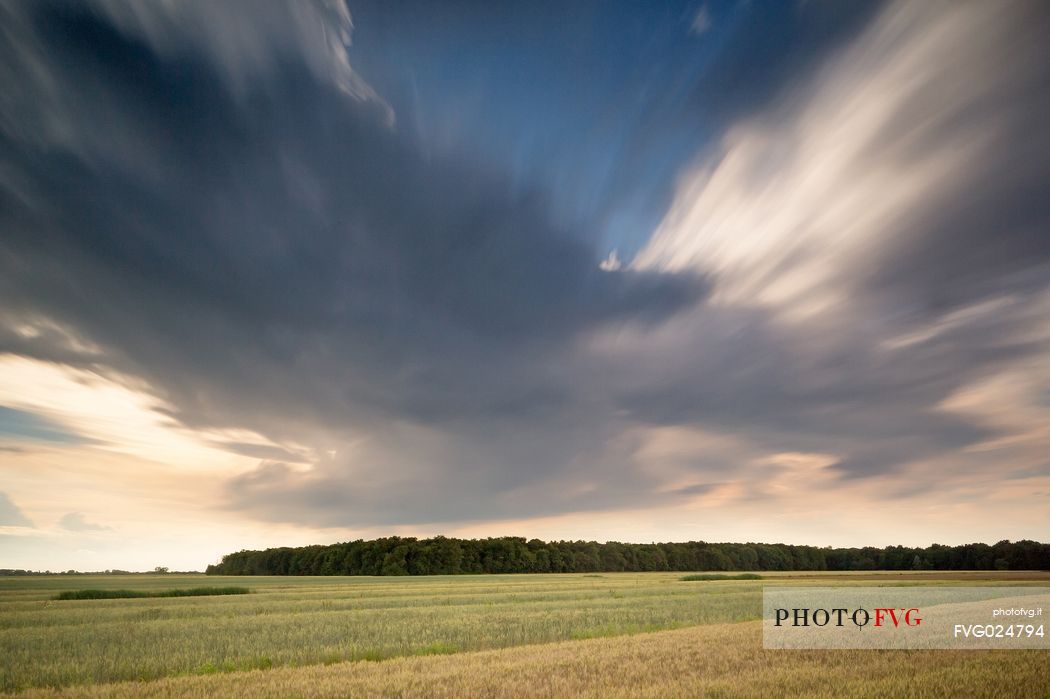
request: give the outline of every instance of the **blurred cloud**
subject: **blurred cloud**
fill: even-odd
[[[714,339],[725,333],[712,308],[694,316],[695,341],[682,329],[667,341],[697,349],[679,360],[704,381],[709,395],[732,395],[743,411],[682,397],[698,419],[728,420],[735,425],[789,425],[804,449],[835,446],[843,473],[868,476],[992,439],[996,427],[942,407],[947,397],[1033,356],[1045,357],[1045,322],[1038,317],[1050,274],[1050,250],[1035,221],[1047,221],[1047,208],[1036,192],[1050,161],[1026,154],[1048,152],[1050,141],[1030,128],[1050,117],[1047,101],[1029,98],[1036,85],[1050,85],[1050,68],[1041,57],[1041,36],[1048,26],[1046,14],[1033,4],[957,5],[895,3],[886,7],[862,34],[768,111],[740,123],[680,181],[674,205],[633,266],[640,269],[695,270],[713,279],[712,302],[743,340],[739,353],[724,356]],[[641,386],[634,394],[675,420],[666,398],[689,389],[677,386]],[[1010,470],[1009,460],[990,467]]]
[[[618,256],[618,252],[615,249],[610,251],[609,255],[599,263],[599,268],[605,271],[616,271],[622,268],[622,263]]]
[[[690,33],[697,35],[702,35],[710,29],[712,24],[712,20],[707,5],[702,5],[696,12],[690,26]]]
[[[941,313],[1003,292],[993,284],[1021,285],[1025,274],[1045,273],[1050,251],[1032,225],[1044,212],[1031,185],[1046,169],[1046,159],[1022,156],[1029,147],[1044,154],[1048,145],[1028,128],[1048,116],[1046,101],[1027,98],[1028,92],[1048,79],[1038,39],[1047,22],[1037,7],[1016,4],[947,6],[896,4],[889,6],[857,40],[827,62],[808,83],[796,87],[775,107],[730,129],[720,145],[681,182],[676,202],[635,264],[641,268],[700,269],[717,275],[719,300],[775,306],[783,313],[819,312],[853,302],[865,302],[870,293],[904,293],[925,312]]]
[[[561,177],[524,184],[472,146],[433,148],[424,129],[400,130],[422,114],[406,112],[351,55],[351,13],[340,3],[129,3],[3,4],[0,74],[11,87],[0,98],[0,405],[0,428],[20,438],[57,426],[90,442],[49,441],[40,453],[4,452],[4,471],[29,493],[60,476],[69,480],[40,505],[68,531],[93,530],[76,509],[112,511],[74,498],[107,483],[98,500],[144,502],[133,517],[200,518],[373,532],[513,526],[542,531],[626,518],[670,538],[776,538],[716,521],[744,513],[759,528],[790,520],[794,537],[822,537],[826,519],[882,503],[895,513],[886,521],[859,518],[846,537],[899,532],[901,541],[918,543],[901,518],[905,501],[927,505],[924,523],[957,507],[1003,536],[1027,536],[1046,523],[1050,316],[1046,201],[1050,68],[1043,57],[1049,14],[1037,3],[890,3],[820,24],[820,3],[792,9],[792,22],[811,22],[809,52],[787,45],[778,67],[753,69],[762,53],[704,59],[711,74],[679,75],[660,93],[664,73],[623,73],[638,130],[608,166],[631,164],[645,140],[724,123],[671,190],[668,213],[637,257],[603,242],[600,217],[569,226],[557,206]],[[755,36],[747,7],[712,25],[704,7],[704,44],[712,51]],[[710,92],[739,71],[756,77],[744,87]],[[807,492],[830,495],[824,510],[797,504]],[[661,146],[692,155],[700,136]],[[551,171],[577,174],[550,148]],[[995,522],[979,517],[982,496],[994,502]],[[1011,496],[1026,486],[1032,499],[1011,509]],[[620,193],[620,170],[598,189]],[[763,84],[762,99],[734,92]]]
[[[107,527],[86,521],[84,514],[77,512],[72,512],[64,515],[59,522],[59,526],[67,530],[80,532],[89,531],[104,531],[108,529]]]
[[[84,439],[60,425],[49,419],[33,413],[0,405],[0,439],[22,442],[38,442],[68,444],[83,443]]]
[[[33,527],[33,524],[11,500],[5,493],[0,492],[0,526],[29,527]]]
[[[277,51],[263,76],[245,68],[232,83],[228,55],[217,59],[177,33],[155,39],[154,17],[131,28],[88,6],[41,6],[13,50],[62,87],[62,102],[48,107],[78,130],[71,147],[13,111],[5,115],[33,137],[10,136],[4,146],[22,190],[6,189],[10,235],[4,242],[5,350],[33,359],[54,359],[50,336],[68,337],[62,359],[83,366],[84,380],[113,395],[112,407],[148,431],[112,439],[117,448],[196,449],[164,421],[201,431],[243,430],[263,435],[273,444],[304,443],[316,454],[349,452],[358,440],[380,446],[376,462],[319,461],[307,474],[262,466],[258,475],[231,481],[232,503],[275,518],[296,504],[294,483],[321,497],[305,496],[297,519],[364,521],[378,512],[404,512],[380,506],[398,494],[372,487],[367,505],[352,493],[371,478],[398,489],[412,472],[426,472],[429,483],[450,496],[448,506],[432,490],[417,502],[414,520],[489,512],[491,490],[525,484],[539,492],[545,479],[569,467],[567,453],[601,439],[600,417],[575,413],[578,400],[565,360],[579,337],[606,324],[658,322],[704,298],[706,284],[699,275],[626,272],[610,275],[596,268],[597,253],[548,219],[542,193],[519,193],[483,166],[455,157],[424,157],[370,110],[317,77],[311,61]],[[478,498],[466,507],[452,504],[466,464],[494,469],[478,482]],[[516,420],[524,426],[513,430],[548,443],[538,464],[530,444],[493,443]],[[54,397],[71,387],[55,376],[53,394],[25,385],[20,393],[57,408]],[[224,449],[271,457],[288,455],[233,439]],[[274,486],[286,492],[285,507],[257,508]],[[447,446],[449,461],[421,448],[432,440]],[[44,369],[23,358],[24,378]],[[392,439],[403,430],[421,442]],[[612,501],[631,495],[621,486]]]

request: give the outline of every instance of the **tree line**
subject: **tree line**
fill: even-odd
[[[208,566],[206,574],[227,575],[398,575],[518,573],[567,573],[673,571],[778,571],[951,570],[1050,570],[1050,545],[1028,540],[1013,542],[1004,540],[992,545],[978,543],[955,546],[934,544],[921,549],[901,546],[852,548],[801,546],[783,544],[690,542],[638,544],[614,542],[526,540],[520,537],[458,539],[439,536],[427,539],[394,537],[321,545],[236,552],[224,556],[220,563]]]

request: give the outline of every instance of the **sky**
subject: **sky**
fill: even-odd
[[[0,568],[104,570],[201,569],[230,551],[396,535],[652,541],[751,541],[846,546],[1050,539],[1050,59],[1050,12],[1043,2],[831,2],[482,2],[12,1],[0,2],[0,490]]]

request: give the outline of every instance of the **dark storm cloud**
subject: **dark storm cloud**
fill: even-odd
[[[483,469],[475,458],[468,467],[459,461],[449,462],[440,456],[425,455],[426,469],[418,473],[402,451],[397,453],[397,461],[370,460],[372,472],[386,467],[414,474],[390,479],[373,477],[347,462],[322,463],[309,473],[298,472],[278,462],[267,462],[255,470],[228,482],[228,492],[235,506],[263,520],[304,523],[322,527],[359,526],[400,526],[526,518],[575,512],[594,512],[677,502],[700,491],[687,489],[666,493],[653,493],[652,484],[636,477],[616,462],[591,462],[579,469],[602,474],[602,481],[588,484],[573,477],[572,469],[565,469],[566,443],[560,442],[559,469],[542,473],[532,467],[543,462],[542,453],[534,461],[470,445],[461,450],[468,458],[481,453],[489,458]],[[515,469],[523,471],[518,485],[493,476],[512,476]]]
[[[597,267],[608,251],[589,246],[598,235],[565,229],[543,187],[528,187],[475,152],[433,150],[402,126],[414,116],[351,68],[340,34],[351,29],[339,6],[228,4],[129,5],[108,3],[5,5],[0,62],[8,89],[0,99],[0,298],[0,351],[145,379],[175,419],[190,427],[251,429],[280,445],[218,441],[225,449],[262,460],[257,468],[227,482],[228,505],[262,519],[329,526],[458,522],[667,504],[711,493],[757,455],[788,451],[832,454],[837,475],[852,478],[893,474],[917,460],[934,459],[1006,432],[1006,428],[938,408],[954,392],[1017,361],[1045,355],[1023,309],[1046,289],[1046,208],[1037,195],[1046,179],[1047,139],[1031,127],[1045,111],[1046,66],[1031,54],[1041,25],[1033,19],[1013,50],[1025,72],[963,123],[987,124],[988,112],[1011,114],[998,152],[931,206],[908,209],[906,233],[871,247],[867,265],[836,270],[850,312],[799,323],[785,323],[776,308],[705,303],[711,287],[732,282],[721,269],[669,273],[655,265],[606,273]],[[642,122],[651,128],[679,123],[710,93],[710,123],[775,102],[793,85],[819,79],[822,60],[873,21],[868,7],[822,15],[809,3],[791,19],[802,27],[781,55],[767,46],[748,59],[730,50],[707,80],[682,80]],[[695,477],[665,483],[637,463],[648,429],[681,425],[734,435],[749,448],[680,459],[675,465]],[[909,131],[925,114],[921,103],[917,114],[891,114],[881,144],[905,162],[927,139]],[[954,322],[944,314],[1008,294],[1004,309]],[[758,41],[768,25],[753,17],[740,36]],[[704,40],[713,40],[728,17],[716,11]],[[796,250],[775,274],[807,260]]]
[[[890,473],[916,460],[942,454],[1000,435],[997,428],[935,408],[954,391],[1008,363],[1011,358],[1030,356],[1036,348],[1015,337],[1021,323],[1009,315],[974,326],[968,336],[949,333],[906,350],[888,352],[878,344],[887,335],[864,335],[838,325],[834,338],[818,339],[811,336],[812,328],[787,327],[768,312],[704,308],[673,337],[625,343],[613,361],[627,365],[647,364],[648,369],[609,383],[608,389],[621,410],[640,423],[658,425],[702,425],[707,429],[742,435],[751,443],[770,452],[789,451],[837,454],[836,470],[848,478]]]
[[[19,26],[3,62],[42,76],[39,84],[23,84],[5,100],[3,218],[6,232],[0,252],[6,325],[3,350],[142,377],[170,406],[172,415],[189,426],[249,428],[323,449],[364,437],[381,445],[388,473],[418,471],[429,489],[397,510],[384,507],[398,492],[373,490],[366,501],[353,498],[346,464],[322,462],[302,488],[306,511],[333,499],[342,506],[299,518],[364,522],[388,512],[383,521],[497,513],[486,491],[563,473],[571,452],[594,440],[574,434],[580,400],[560,358],[586,333],[614,323],[656,323],[703,298],[706,284],[696,275],[600,271],[601,254],[550,222],[542,192],[517,190],[500,174],[465,157],[425,157],[390,124],[383,104],[363,87],[351,95],[281,43],[263,42],[275,54],[263,65],[236,66],[240,56],[203,48],[169,33],[155,44],[150,31],[177,21],[154,6],[129,29],[118,8],[108,15],[80,4],[7,8]],[[389,420],[444,426],[445,458],[397,441],[384,431]],[[435,495],[455,477],[473,477],[478,485],[473,504]],[[253,484],[283,473],[263,466],[257,477],[230,486],[246,508]],[[517,419],[532,443],[492,440]],[[231,451],[285,459],[280,450],[233,443]],[[288,480],[288,503],[296,503],[294,475]],[[208,12],[191,3],[170,12]]]
[[[428,415],[528,409],[502,397],[501,384],[512,380],[500,363],[519,368],[531,355],[599,324],[631,318],[657,320],[697,298],[704,288],[697,279],[645,273],[608,275],[597,269],[596,254],[546,221],[540,194],[514,193],[497,175],[466,161],[422,159],[363,104],[321,83],[290,56],[274,65],[264,84],[243,86],[236,96],[212,65],[194,53],[165,57],[84,9],[37,10],[38,40],[53,80],[62,80],[77,143],[88,155],[7,134],[2,147],[23,190],[8,189],[5,292],[12,308],[53,318],[86,335],[126,368],[155,380],[189,421],[209,421],[209,401],[242,400],[245,391],[281,412],[301,407],[326,423],[342,424],[344,396],[314,384],[337,381],[366,403]],[[560,400],[558,386],[533,388],[539,400]],[[475,384],[472,395],[453,395],[462,383]]]

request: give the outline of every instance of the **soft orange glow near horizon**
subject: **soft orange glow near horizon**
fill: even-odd
[[[675,506],[584,512],[530,518],[354,528],[267,524],[225,509],[224,478],[253,468],[256,460],[215,447],[215,433],[190,431],[154,411],[152,398],[102,377],[49,364],[8,357],[0,359],[0,369],[34,381],[33,402],[17,403],[16,380],[2,387],[4,403],[30,407],[90,442],[66,445],[37,444],[4,454],[5,489],[32,525],[0,527],[6,539],[4,567],[44,570],[148,570],[161,565],[180,570],[200,570],[236,549],[302,545],[395,535],[425,537],[440,535],[471,538],[508,535],[546,540],[651,541],[755,541],[828,546],[953,544],[1018,538],[1040,526],[1045,513],[1016,506],[1036,487],[1050,487],[1046,479],[1035,481],[966,480],[930,493],[925,487],[910,495],[906,489],[922,472],[937,471],[934,464],[917,464],[915,474],[842,483],[827,469],[836,461],[833,455],[790,453],[761,455],[757,448],[745,463],[736,463],[729,478]],[[659,428],[644,434],[634,455],[640,469],[669,478],[669,488],[687,488],[694,483],[674,480],[683,464],[748,452],[737,437],[687,429]],[[143,443],[145,433],[154,440],[152,448]],[[975,396],[957,405],[972,405]]]

